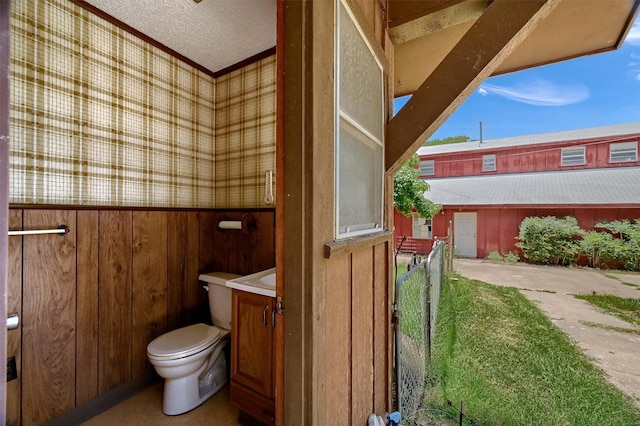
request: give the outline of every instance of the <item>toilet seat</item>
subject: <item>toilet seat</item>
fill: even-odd
[[[160,336],[153,340],[147,347],[147,353],[150,360],[169,360],[185,358],[191,356],[208,349],[220,340],[228,331],[212,326],[200,323],[171,331]]]

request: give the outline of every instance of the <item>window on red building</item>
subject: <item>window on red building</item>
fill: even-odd
[[[625,142],[623,143],[616,143],[610,144],[610,163],[625,162],[633,162],[637,161],[637,142]]]
[[[574,147],[562,148],[561,161],[561,166],[568,166],[585,165],[585,146],[580,146],[578,147]]]
[[[420,239],[432,239],[432,219],[428,219],[422,218],[414,214],[413,219],[413,228],[412,237]]]
[[[482,171],[485,172],[492,171],[496,171],[496,156],[494,155],[485,155],[483,156],[483,160]]]
[[[435,175],[434,163],[434,160],[422,160],[419,165],[420,173],[421,176]]]

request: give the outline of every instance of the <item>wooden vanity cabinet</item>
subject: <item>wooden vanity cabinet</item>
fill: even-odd
[[[275,298],[260,295],[233,289],[232,294],[232,338],[231,361],[231,402],[245,412],[268,425],[273,425],[275,421],[275,411],[273,369],[273,343],[275,320]]]

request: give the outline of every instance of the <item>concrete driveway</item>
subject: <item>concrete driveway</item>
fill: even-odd
[[[454,264],[455,271],[465,277],[482,281],[492,284],[519,288],[524,295],[534,303],[592,359],[596,365],[604,371],[612,384],[631,397],[640,408],[640,330],[632,325],[613,316],[600,312],[586,302],[575,298],[573,294],[590,294],[595,293],[615,295],[628,298],[640,298],[640,275],[630,274],[605,274],[587,269],[494,263],[475,259],[455,259]],[[588,322],[634,330],[636,334],[607,330],[586,325]]]

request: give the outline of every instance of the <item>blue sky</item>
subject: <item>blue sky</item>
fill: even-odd
[[[479,123],[482,122],[483,138],[488,139],[551,132],[634,122],[640,122],[640,15],[632,27],[623,45],[616,51],[599,54],[491,78],[485,81],[449,118],[430,139],[438,139],[452,136],[465,135],[475,140],[479,139]],[[396,111],[404,105],[408,98],[396,98],[395,107]]]

